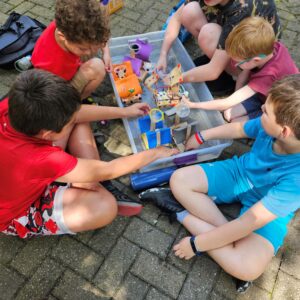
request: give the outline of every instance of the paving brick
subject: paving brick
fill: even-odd
[[[271,298],[271,293],[256,286],[255,284],[248,289],[246,293],[242,294],[238,294],[236,291],[235,287],[235,283],[231,276],[222,271],[214,287],[214,291],[218,294],[223,296],[229,299],[235,299],[244,300],[248,299],[250,300],[255,299],[266,300]]]
[[[146,221],[150,224],[154,225],[157,224],[159,216],[161,215],[160,209],[151,204],[147,204],[147,202],[144,206],[144,207],[141,214],[139,216],[141,219]]]
[[[16,6],[22,3],[23,2],[25,1],[23,0],[9,0],[8,3],[9,4],[14,5],[12,6]]]
[[[22,288],[15,299],[17,300],[30,299],[45,299],[47,295],[48,295],[55,284],[57,280],[61,275],[63,271],[63,267],[57,262],[51,259],[47,258],[30,279]]]
[[[180,223],[176,222],[174,222],[171,224],[168,217],[163,215],[160,215],[157,223],[156,226],[158,228],[165,233],[169,235],[176,236],[178,232],[180,227],[181,227]]]
[[[139,250],[137,246],[126,240],[122,238],[120,238],[108,257],[105,261],[96,275],[94,281],[97,286],[104,291],[105,291],[110,295],[114,294],[118,288],[125,274],[126,274],[134,260]]]
[[[92,300],[99,300],[110,299],[110,297],[105,296],[105,294],[95,287],[90,283],[71,271],[67,270],[54,289],[52,293],[57,299],[72,300],[81,300],[85,299]]]
[[[268,292],[272,292],[278,275],[278,271],[281,263],[282,255],[282,250],[283,249],[279,250],[277,254],[272,260],[265,271],[264,272],[259,278],[255,280],[255,285],[268,291]]]
[[[300,298],[300,288],[299,281],[295,278],[281,271],[279,271],[278,277],[276,283],[273,293],[273,300],[283,300],[281,299],[288,300],[299,300]]]
[[[8,264],[16,255],[21,248],[25,246],[25,244],[22,240],[17,237],[7,236],[1,235],[0,238],[0,254],[1,252],[0,259],[0,263],[3,264]]]
[[[175,266],[181,270],[186,273],[188,273],[190,269],[196,258],[193,258],[189,260],[180,259],[179,257],[175,256],[174,251],[172,250],[170,250],[167,258],[167,262]],[[185,230],[182,226],[177,236],[175,241],[172,246],[173,246],[178,243],[181,239],[185,237],[190,234]]]
[[[42,0],[30,0],[31,2],[41,6],[43,6],[47,8],[49,8],[54,7],[55,3],[55,0],[46,0],[48,1]]]
[[[131,299],[138,300],[142,300],[144,299],[148,289],[148,284],[129,273],[128,273],[121,287],[114,298],[114,299],[118,300]]]
[[[33,274],[37,268],[43,261],[50,252],[52,247],[57,243],[59,237],[45,237],[35,238],[26,241],[26,245],[18,254],[14,259],[11,264],[12,267],[25,276],[29,276]]]
[[[34,14],[38,16],[40,16],[46,19],[53,19],[54,17],[54,10],[52,9],[45,9],[45,7],[39,5],[35,5],[37,6],[34,6],[32,10],[30,11]]]
[[[6,23],[4,22],[7,20],[8,16],[8,14],[3,14],[5,13],[0,12],[0,24]]]
[[[23,2],[21,3],[17,6],[13,8],[13,10],[20,14],[25,14],[29,11],[34,7],[34,4],[29,2]]]
[[[169,250],[173,241],[173,238],[145,222],[138,219],[134,219],[129,225],[124,233],[124,237],[144,248],[162,257],[166,257]]]
[[[125,229],[127,225],[129,222],[129,218],[121,217],[116,218],[111,225],[99,230],[97,230],[95,234],[91,240],[90,239],[89,246],[92,247],[95,251],[99,252],[104,255],[107,255],[110,251],[113,246],[116,242],[120,235]]]
[[[13,6],[7,3],[1,2],[0,3],[0,11],[4,13],[8,13],[13,7]]]
[[[78,272],[90,280],[93,277],[99,268],[103,260],[103,256],[101,256],[81,243],[65,235],[60,241],[56,248],[52,252],[53,258],[60,260],[64,264],[68,266],[74,270]]]
[[[298,238],[300,233],[300,229],[297,229],[293,227],[289,227],[289,233],[285,241],[283,257],[282,262],[280,268],[283,271],[299,279],[300,279],[300,267],[299,269],[300,261],[300,257],[299,252],[300,246],[300,242],[299,238]]]
[[[168,264],[152,254],[143,250],[134,264],[131,270],[132,273],[144,280],[148,282],[152,285],[158,289],[163,291],[170,296],[174,298],[178,296],[180,290],[185,279],[185,274]]]
[[[187,280],[185,282],[178,299],[183,300],[187,299],[191,300],[209,299],[210,291],[212,290],[214,282],[216,281],[216,277],[219,273],[220,268],[217,264],[207,257],[203,256],[196,259],[196,261],[192,269],[188,274]]]
[[[160,292],[154,288],[151,288],[148,294],[147,295],[146,300],[170,300],[172,299],[165,295],[164,295]]]
[[[0,299],[2,300],[6,300],[15,299],[14,296],[19,288],[21,287],[24,282],[24,278],[19,274],[13,270],[9,269],[2,265],[0,265],[0,291],[1,291],[0,295]]]

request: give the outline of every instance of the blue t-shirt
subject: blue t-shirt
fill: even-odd
[[[244,131],[248,137],[255,139],[251,151],[240,157],[239,160],[243,172],[247,178],[250,185],[259,196],[265,208],[274,214],[279,217],[284,217],[297,210],[300,206],[300,153],[292,154],[278,154],[273,151],[273,144],[275,139],[267,134],[264,130],[261,124],[261,119],[257,118],[246,122],[244,126]]]

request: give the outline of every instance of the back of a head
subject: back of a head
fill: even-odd
[[[107,18],[101,9],[100,4],[98,0],[56,0],[55,19],[57,28],[61,31],[70,42],[76,43],[105,44],[109,40],[110,32]]]
[[[36,69],[34,69],[22,73],[17,77],[9,93],[9,117],[11,124],[17,131],[25,134],[31,136],[37,135],[42,130],[50,130],[59,133],[63,128],[71,119],[74,114],[79,108],[81,103],[80,96],[76,89],[71,86],[67,81],[48,72]]]
[[[274,48],[274,44],[276,39],[273,27],[268,21],[261,17],[248,17],[239,23],[230,33],[226,41],[225,45],[225,49],[229,56],[233,58],[246,59],[262,54],[268,55],[272,53]]]
[[[293,74],[295,75],[290,75],[274,83],[272,87],[269,92],[269,100],[273,105],[274,113],[276,118],[276,122],[283,127],[285,125],[290,127],[293,131],[297,139],[300,140],[300,74]]]

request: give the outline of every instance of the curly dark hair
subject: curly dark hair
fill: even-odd
[[[109,40],[110,32],[108,25],[108,19],[100,7],[100,4],[98,0],[56,0],[55,16],[56,26],[65,36],[70,42],[78,43],[105,44]]]

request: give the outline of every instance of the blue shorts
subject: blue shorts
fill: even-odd
[[[255,94],[241,103],[245,109],[250,120],[258,117],[262,115],[261,105],[263,104],[259,94],[255,93],[257,94]]]
[[[219,161],[210,163],[200,164],[206,174],[208,182],[208,195],[213,198],[216,204],[228,204],[236,202],[240,202],[242,206],[239,216],[243,214],[257,202],[262,198],[252,189],[250,184],[245,175],[243,175],[238,167],[237,157],[234,158],[222,161]],[[279,217],[262,227],[254,231],[257,234],[268,240],[274,246],[274,255],[275,255],[284,242],[284,239],[288,231],[287,226],[291,219],[293,218],[294,214],[291,214],[285,217]]]

